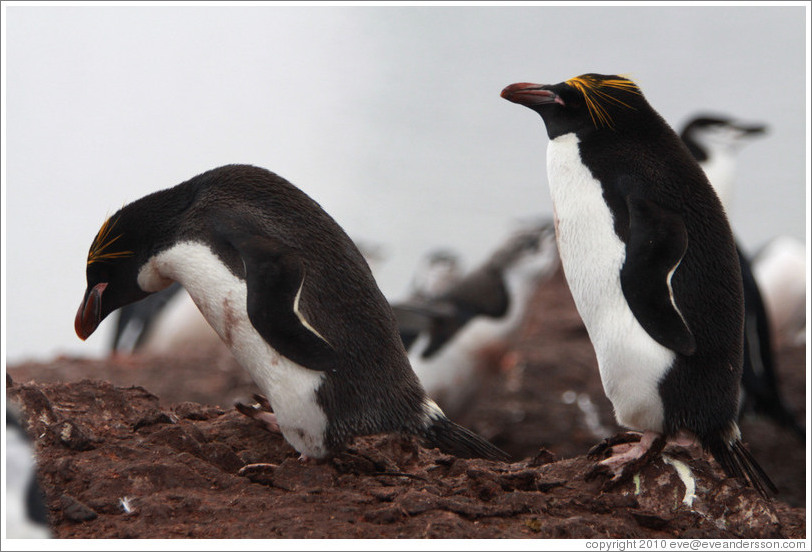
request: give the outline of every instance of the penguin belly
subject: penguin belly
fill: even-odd
[[[179,282],[187,291],[207,321],[228,347],[241,366],[246,369],[269,400],[281,431],[287,441],[299,452],[311,458],[322,458],[329,453],[324,441],[328,424],[325,413],[318,403],[317,394],[325,376],[323,372],[308,369],[282,356],[265,341],[252,325],[247,313],[247,282],[232,274],[206,244],[194,242],[182,242],[160,253],[144,266],[138,277],[139,284],[145,291],[167,279]]]
[[[613,216],[604,198],[602,187],[581,160],[577,135],[570,133],[550,140],[547,154],[548,179],[556,217],[556,234],[563,269],[577,309],[584,323],[594,348],[605,393],[612,403],[618,423],[634,430],[662,432],[664,427],[664,407],[659,391],[659,383],[674,363],[675,353],[656,342],[638,322],[628,305],[621,287],[620,274],[625,258],[625,245],[614,231]]]

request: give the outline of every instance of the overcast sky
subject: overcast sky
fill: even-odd
[[[317,200],[355,240],[381,246],[385,255],[376,272],[381,288],[392,299],[405,293],[418,257],[440,245],[456,249],[469,267],[482,260],[520,218],[552,213],[545,169],[546,134],[540,117],[499,97],[502,87],[514,82],[556,83],[585,72],[624,73],[636,80],[651,104],[676,128],[697,112],[715,112],[769,125],[769,134],[745,149],[730,215],[735,232],[747,249],[755,250],[777,234],[806,239],[808,138],[808,6],[641,7],[585,6],[398,7],[226,6],[39,6],[3,3],[3,161],[4,351],[9,364],[29,358],[46,360],[58,354],[99,356],[109,342],[110,319],[85,344],[74,335],[73,320],[85,288],[85,262],[88,248],[103,219],[126,203],[225,163],[252,163],[279,173]]]

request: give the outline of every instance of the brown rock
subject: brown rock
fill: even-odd
[[[561,275],[538,290],[533,307],[509,349],[515,359],[508,371],[492,370],[485,386],[456,421],[484,435],[515,457],[513,464],[458,458],[422,448],[416,440],[390,436],[358,437],[346,451],[320,463],[300,464],[297,453],[279,436],[235,411],[230,405],[258,391],[232,359],[195,356],[119,356],[104,360],[59,358],[51,362],[7,367],[13,378],[7,397],[20,404],[27,431],[36,444],[38,472],[50,510],[53,534],[59,538],[749,538],[805,538],[806,448],[792,436],[762,418],[747,417],[741,424],[745,442],[782,490],[771,503],[721,475],[717,465],[705,459],[674,455],[687,466],[696,494],[689,506],[685,501],[687,487],[673,466],[656,459],[620,485],[604,492],[602,479],[584,480],[593,463],[583,456],[590,447],[618,429],[602,389],[593,352]],[[803,419],[805,404],[805,349],[800,347],[778,350],[779,373],[791,405]]]

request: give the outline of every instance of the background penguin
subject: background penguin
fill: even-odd
[[[624,465],[661,449],[665,437],[680,442],[694,438],[717,459],[726,473],[754,486],[763,495],[776,488],[742,444],[737,419],[742,363],[743,296],[740,270],[733,237],[719,199],[681,139],[650,106],[635,83],[624,77],[586,74],[555,85],[517,83],[504,88],[502,97],[536,111],[544,120],[550,141],[547,152],[548,179],[555,210],[558,246],[566,278],[595,350],[603,385],[620,425],[644,431],[639,444],[613,449],[614,455],[602,462],[620,477]]]
[[[452,287],[462,276],[461,262],[458,254],[450,249],[442,248],[431,251],[422,258],[412,278],[410,298],[419,301],[428,301],[432,300]]]
[[[766,129],[766,125],[756,124],[749,125],[738,123],[727,117],[711,115],[700,115],[692,118],[684,127],[680,136],[693,156],[699,163],[720,199],[725,209],[729,212],[732,201],[736,170],[736,157],[742,148],[756,138],[764,136]]]
[[[142,347],[153,333],[156,320],[164,313],[166,306],[176,298],[183,289],[179,284],[175,283],[168,287],[150,295],[142,300],[123,307],[117,311],[116,325],[111,344],[111,350],[115,352],[129,354]]]
[[[407,361],[393,314],[357,247],[332,218],[311,198],[282,178],[266,170],[248,165],[231,165],[208,171],[172,188],[153,193],[123,207],[105,222],[90,246],[87,262],[87,288],[75,320],[76,335],[86,340],[109,313],[178,281],[193,299],[203,315],[268,398],[283,436],[303,457],[323,458],[341,449],[353,436],[392,432],[419,435],[428,445],[456,455],[504,459],[506,455],[487,441],[449,420],[427,396]]]
[[[806,256],[806,249],[803,242],[791,236],[780,236],[773,239],[755,254],[753,261],[753,271],[759,284],[772,327],[772,334],[778,346],[787,343],[793,345],[803,345],[806,341],[806,307],[807,303],[806,288],[807,283]]]
[[[458,282],[461,277],[461,270],[459,256],[453,251],[446,249],[437,249],[426,254],[419,262],[411,282],[411,290],[405,301],[397,302],[392,306],[397,319],[399,330],[404,347],[408,350],[420,333],[426,329],[427,323],[430,319],[426,310],[431,302]]]
[[[743,282],[745,318],[744,343],[744,356],[742,382],[745,394],[742,403],[742,410],[751,410],[766,415],[780,425],[789,429],[800,439],[805,440],[805,432],[786,405],[779,390],[771,334],[771,325],[751,263],[741,246],[737,242],[737,250]],[[730,212],[732,193],[736,170],[736,156],[741,149],[754,138],[764,135],[766,127],[762,125],[745,125],[737,123],[727,117],[703,115],[692,118],[684,127],[680,136],[705,173],[720,199],[726,211]]]
[[[42,539],[51,538],[51,532],[48,523],[48,512],[43,493],[37,481],[34,449],[30,440],[23,429],[17,404],[9,403],[6,409],[6,441],[3,448],[6,456],[6,492],[3,507],[6,514],[7,537],[14,539]]]
[[[459,412],[484,379],[483,364],[502,351],[503,342],[520,324],[531,296],[543,279],[552,275],[559,266],[553,224],[549,222],[518,230],[498,248],[483,265],[462,278],[443,293],[422,302],[399,303],[394,308],[399,318],[416,313],[424,317],[424,322],[418,336],[408,348],[411,365],[429,395],[450,412]]]

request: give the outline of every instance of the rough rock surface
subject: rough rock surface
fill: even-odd
[[[234,400],[248,400],[256,390],[247,374],[225,354],[195,351],[168,357],[131,356],[97,360],[59,358],[48,364],[27,363],[9,367],[8,398],[20,403],[38,453],[39,475],[47,499],[54,536],[62,538],[672,538],[805,538],[806,466],[804,444],[769,421],[748,415],[741,423],[745,441],[782,491],[771,503],[723,476],[716,465],[671,448],[627,481],[611,488],[604,477],[586,478],[594,463],[583,455],[594,444],[619,430],[602,390],[592,349],[561,275],[541,286],[523,328],[505,348],[483,357],[485,385],[469,409],[451,416],[515,455],[513,463],[457,459],[398,436],[374,436],[357,439],[348,450],[323,463],[300,464],[294,451],[278,436],[233,409]],[[779,350],[779,370],[788,401],[802,420],[806,413],[804,349]]]

